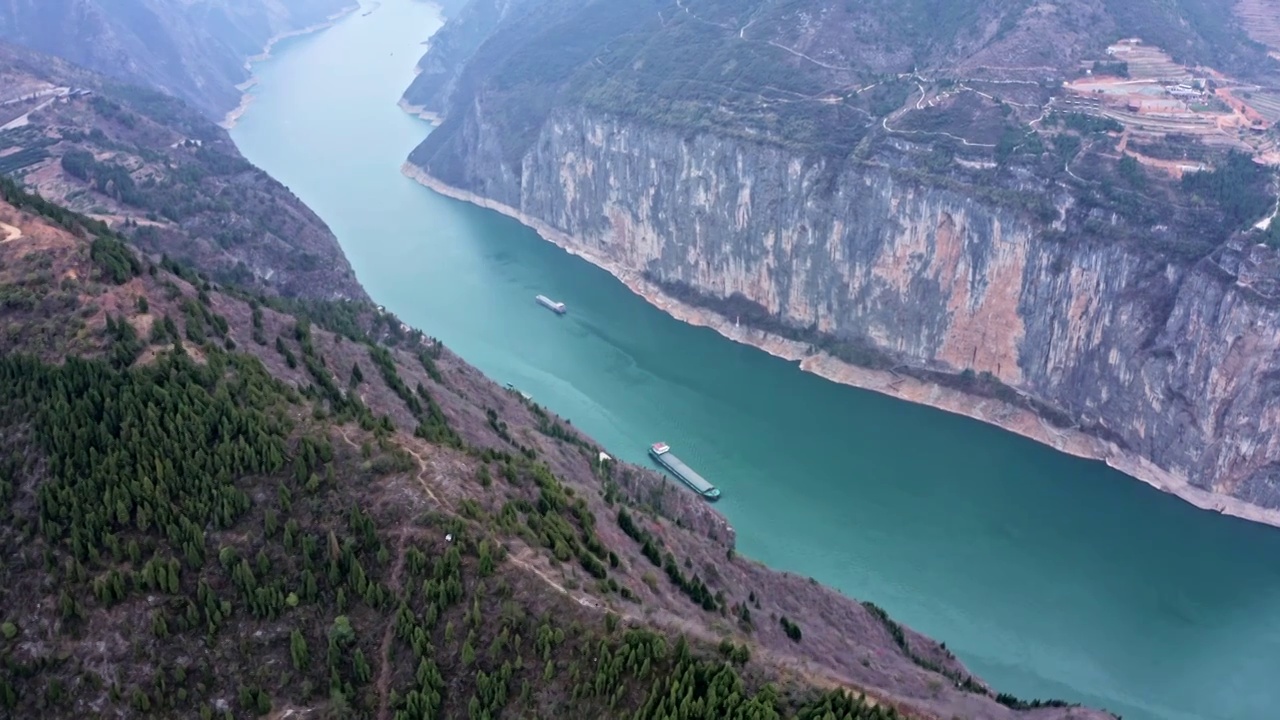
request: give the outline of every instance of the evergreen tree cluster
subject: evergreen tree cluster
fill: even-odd
[[[1250,155],[1236,151],[1231,151],[1222,165],[1212,171],[1187,173],[1182,179],[1182,187],[1200,201],[1209,203],[1218,208],[1228,231],[1243,231],[1269,213],[1274,206],[1275,200],[1268,186],[1268,180],[1271,174],[1264,166],[1255,163]]]
[[[636,523],[633,517],[623,508],[618,511],[617,521],[623,532],[641,545],[641,553],[654,565],[662,568],[672,583],[695,604],[708,611],[724,610],[723,593],[712,593],[703,580],[696,575],[686,576],[681,569],[674,555],[670,551],[663,555],[653,537]]]
[[[459,462],[471,463],[492,497],[468,498],[424,512],[388,495],[381,475],[416,468],[387,418],[376,419],[355,392],[340,387],[304,316],[275,345],[292,367],[303,363],[312,382],[300,392],[272,377],[258,360],[231,347],[229,321],[214,311],[217,288],[166,257],[157,267],[178,274],[197,289],[189,298],[164,276],[142,280],[171,290],[167,304],[156,296],[151,338],[142,341],[128,318],[107,315],[103,357],[52,364],[24,356],[0,356],[0,586],[0,715],[68,717],[89,701],[106,713],[140,717],[259,717],[289,707],[322,707],[337,717],[509,717],[515,709],[543,717],[896,719],[894,710],[842,693],[819,696],[798,686],[772,687],[752,668],[750,648],[723,642],[718,652],[589,611],[508,565],[508,542],[518,538],[570,567],[566,584],[585,577],[601,592],[640,602],[620,580],[627,567],[601,535],[592,508],[527,447],[518,452],[472,447],[461,438],[422,384],[410,392],[391,353],[367,335],[359,337],[380,377],[418,420],[417,433]],[[648,533],[626,509],[618,509],[618,525],[693,603],[709,611],[726,611],[726,601]],[[104,664],[65,651],[33,655],[20,648],[74,646],[118,626],[124,645]],[[130,249],[107,243],[94,258],[106,272],[141,273]],[[547,422],[542,431],[590,456],[595,449],[559,424]],[[257,346],[266,345],[265,302],[253,301],[250,316]],[[353,420],[368,437],[358,453],[344,445]],[[181,315],[186,340],[201,349],[188,355],[169,310]],[[357,364],[350,372],[352,390],[368,380]],[[439,358],[440,345],[428,343],[418,358]],[[152,303],[130,296],[139,313],[151,313]]]
[[[423,385],[418,384],[412,393],[400,376],[394,359],[388,349],[369,340],[368,345],[370,356],[384,381],[404,404],[418,422],[414,434],[431,442],[458,448],[463,446],[462,440],[450,426],[443,410]]]
[[[902,627],[881,608],[870,601],[862,601],[862,605],[870,614],[885,626],[895,643],[907,658],[922,668],[938,673],[950,679],[958,686],[969,692],[993,696],[996,701],[1014,709],[1028,709],[1040,707],[1070,707],[1074,705],[1058,699],[1024,701],[1010,694],[1004,693],[994,694],[971,676],[950,670],[916,653],[909,643]]]
[[[108,196],[120,202],[137,207],[145,207],[147,199],[135,183],[128,169],[114,162],[98,162],[89,151],[76,149],[66,152],[60,160],[61,167],[70,175],[88,183],[98,192]]]
[[[541,407],[535,403],[527,402],[536,419],[539,431],[547,436],[585,450],[594,455],[599,452],[599,448],[589,442],[554,418]]]
[[[570,614],[531,616],[499,567],[506,555],[493,531],[514,527],[565,561],[575,561],[608,588],[609,570],[620,562],[597,535],[591,510],[542,465],[522,456],[492,454],[512,488],[536,492],[536,501],[517,500],[503,507],[508,521],[427,519],[415,539],[396,548],[385,522],[357,503],[359,485],[344,485],[333,474],[341,460],[328,440],[303,431],[288,409],[296,399],[254,360],[236,353],[208,352],[204,365],[174,350],[136,369],[73,358],[58,367],[19,357],[0,360],[0,420],[7,428],[30,421],[47,469],[30,532],[45,548],[47,571],[60,591],[64,633],[85,632],[84,619],[96,609],[145,612],[148,639],[134,639],[139,665],[125,675],[103,677],[84,667],[67,675],[65,661],[18,662],[11,652],[25,631],[6,618],[0,645],[0,706],[12,710],[41,706],[50,717],[68,715],[72,697],[103,692],[109,705],[146,717],[220,716],[212,701],[231,692],[233,718],[261,716],[285,703],[300,706],[320,704],[359,716],[373,716],[384,701],[396,719],[464,716],[496,719],[514,707],[535,709],[542,716],[669,718],[897,718],[894,712],[842,693],[806,701],[742,677],[736,667],[750,661],[747,648],[730,647],[719,656],[638,627],[621,630],[616,615],[584,624]],[[0,466],[0,497],[12,498],[12,477],[25,469]],[[260,654],[279,654],[286,666],[266,672],[252,660]],[[389,661],[378,648],[385,627],[393,637]],[[284,627],[248,645],[253,628]],[[392,582],[393,553],[402,553],[403,574]],[[374,691],[380,673],[390,680],[387,698]],[[620,524],[643,536],[623,510]]]
[[[0,198],[19,209],[29,211],[39,216],[46,218],[56,225],[75,234],[87,237],[102,236],[120,239],[119,234],[112,231],[106,223],[75,212],[45,199],[38,194],[27,192],[12,178],[0,174]]]
[[[130,250],[120,241],[114,238],[106,236],[101,236],[93,240],[90,247],[91,257],[101,270],[105,278],[112,283],[118,285],[122,284],[141,273],[141,266],[134,253]]]
[[[621,629],[616,616],[606,615],[603,629],[545,614],[534,619],[512,601],[504,580],[491,590],[484,571],[485,542],[473,543],[464,529],[434,562],[426,549],[411,548],[407,555],[408,580],[396,614],[393,666],[413,669],[400,675],[393,703],[396,720],[450,716],[449,709],[466,707],[465,716],[479,720],[498,718],[514,707],[538,717],[628,717],[661,720],[681,718],[780,718],[787,717],[891,720],[900,717],[891,707],[872,707],[849,693],[838,692],[800,700],[769,685],[751,686],[734,667],[750,660],[746,647],[721,648],[721,658],[695,652],[682,636],[675,641],[641,627]],[[470,697],[457,697],[447,679],[461,674],[473,677]]]
[[[140,685],[137,674],[165,666],[165,647],[144,648],[134,639],[138,663],[126,676],[102,677],[81,669],[73,691],[90,694],[106,682],[111,699],[141,715],[210,715],[218,683],[239,675],[241,708],[250,715],[270,711],[274,695],[310,703],[324,697],[354,706],[374,671],[370,642],[353,642],[339,620],[323,663],[315,663],[315,647],[324,647],[321,621],[352,610],[367,622],[393,609],[391,589],[381,580],[391,560],[374,519],[358,506],[338,514],[334,451],[327,440],[303,436],[286,411],[295,395],[268,375],[256,359],[209,348],[204,365],[179,352],[162,353],[153,364],[133,369],[73,357],[59,367],[20,357],[0,357],[0,425],[30,438],[42,458],[37,466],[3,464],[0,515],[7,515],[17,477],[34,470],[45,478],[34,489],[33,517],[9,516],[0,525],[0,544],[10,556],[33,541],[44,547],[45,571],[58,591],[63,632],[80,633],[94,607],[139,611],[142,596],[167,598],[145,612],[150,636],[185,649],[207,646],[212,654],[181,671],[199,675],[198,689],[173,690],[159,675]],[[0,642],[0,708],[28,707],[38,700],[53,715],[63,714],[50,699],[51,688],[65,687],[58,663],[22,664],[12,654],[14,646]],[[299,677],[257,677],[245,649],[244,622],[278,620],[296,624],[285,640]],[[31,605],[0,589],[5,615]],[[276,487],[276,492],[254,500],[250,488]],[[18,624],[5,620],[14,637],[23,637]],[[227,667],[208,664],[219,655]]]
[[[65,365],[56,368],[20,358],[0,358],[0,377],[5,378],[2,398],[8,407],[25,407],[32,412],[37,435],[48,458],[50,480],[40,487],[41,528],[48,541],[67,540],[77,561],[90,561],[99,548],[114,546],[118,533],[130,529],[163,531],[172,542],[202,547],[204,526],[229,527],[247,508],[250,500],[233,483],[238,476],[279,471],[284,466],[286,421],[268,409],[276,397],[272,382],[257,363],[242,357],[199,366],[183,356],[166,355],[153,366],[124,374],[101,363],[70,358]],[[233,362],[241,372],[230,381],[220,383],[217,374]]]

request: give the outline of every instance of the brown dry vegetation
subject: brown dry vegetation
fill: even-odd
[[[1241,26],[1251,39],[1268,46],[1269,50],[1280,58],[1280,3],[1275,0],[1237,0],[1234,6],[1235,15],[1239,18]]]
[[[107,325],[125,319],[144,337],[167,316],[181,329],[186,354],[198,363],[223,362],[224,346],[250,354],[282,385],[294,454],[302,437],[318,438],[333,452],[319,491],[273,475],[235,480],[249,494],[249,510],[229,527],[205,531],[210,555],[224,547],[269,566],[282,577],[295,577],[297,560],[279,550],[279,526],[288,518],[319,539],[331,531],[350,539],[349,513],[368,517],[377,540],[353,545],[373,588],[416,606],[423,570],[406,557],[440,558],[459,547],[466,592],[457,605],[446,605],[432,631],[435,665],[446,680],[444,715],[466,715],[468,699],[481,694],[476,668],[497,674],[504,661],[518,665],[509,684],[512,706],[550,717],[572,708],[599,717],[613,712],[581,685],[597,672],[590,659],[632,627],[691,639],[695,655],[710,659],[725,640],[748,648],[752,659],[736,671],[750,690],[770,681],[787,690],[795,709],[828,688],[854,689],[913,718],[1103,717],[1085,709],[1050,707],[1018,712],[998,703],[938,644],[904,628],[900,643],[887,623],[866,607],[806,579],[773,571],[733,553],[733,531],[707,504],[648,470],[615,462],[599,467],[596,444],[417,333],[390,338],[395,377],[438,405],[451,440],[429,440],[412,433],[424,421],[380,373],[376,356],[388,346],[307,325],[285,311],[261,306],[257,329],[253,300],[184,271],[182,278],[143,260],[138,276],[111,283],[78,234],[0,202],[0,220],[21,227],[25,236],[0,246],[0,289],[22,288],[37,300],[29,307],[4,306],[3,353],[34,352],[54,361],[67,354],[99,356],[117,351]],[[45,564],[80,566],[34,530],[37,488],[48,480],[44,463],[25,463],[0,530],[0,542],[14,554],[1,567],[0,620],[17,628],[17,638],[0,642],[9,667],[8,686],[18,688],[18,707],[53,717],[121,709],[127,714],[192,714],[202,707],[243,715],[237,692],[281,718],[346,708],[366,717],[390,718],[415,683],[415,652],[400,635],[394,601],[337,600],[323,585],[319,599],[266,617],[248,611],[225,575],[209,569],[196,574],[237,608],[204,640],[203,624],[181,631],[182,593],[134,592],[103,605]],[[549,491],[575,530],[612,553],[604,581],[546,545],[532,514]],[[324,691],[323,641],[339,611],[348,617],[356,638],[342,653],[360,651],[370,675],[339,699]],[[686,579],[697,575],[715,597],[706,611],[645,556],[616,520],[623,507]],[[363,376],[351,392],[367,410],[353,413],[324,398],[302,360],[309,349],[340,388],[348,387],[353,364]],[[6,447],[35,459],[31,425],[21,421],[6,433]],[[202,305],[217,318],[204,344],[190,339],[190,309]],[[567,637],[540,657],[530,645],[539,625],[551,622]],[[640,707],[648,682],[635,680],[617,687],[616,709]],[[140,348],[134,368],[166,362],[172,337]],[[310,646],[311,666],[296,667],[290,658],[292,632],[300,632]],[[360,306],[362,327],[399,326],[376,322],[377,309]],[[804,631],[798,642],[783,633],[782,616]],[[333,318],[333,307],[312,306],[311,316]],[[485,566],[483,544],[497,561],[491,575]],[[157,638],[156,617],[169,618],[164,635]],[[467,662],[464,637],[480,659]],[[137,571],[127,560],[106,566]],[[196,581],[187,569],[182,589]]]
[[[163,253],[203,269],[216,278],[264,292],[301,297],[368,299],[326,224],[285,187],[245,160],[226,132],[177,99],[153,91],[121,85],[94,74],[17,47],[0,42],[0,103],[23,97],[5,85],[6,78],[21,90],[63,88],[67,95],[48,103],[52,96],[0,106],[0,123],[40,105],[27,126],[0,134],[0,151],[10,157],[0,159],[0,174],[15,173],[44,196],[115,227],[148,252]]]

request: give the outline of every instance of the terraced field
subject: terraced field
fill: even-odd
[[[1271,123],[1280,123],[1280,87],[1251,91],[1248,100],[1248,104]]]
[[[1272,55],[1280,59],[1280,0],[1239,0],[1235,5],[1235,12],[1245,30],[1252,39],[1269,46]]]
[[[1175,81],[1189,81],[1194,77],[1187,69],[1176,62],[1166,53],[1157,47],[1142,45],[1131,45],[1120,43],[1111,48],[1115,50],[1114,59],[1128,64],[1130,78]],[[1280,0],[1265,0],[1271,2],[1280,2]]]

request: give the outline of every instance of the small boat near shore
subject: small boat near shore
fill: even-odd
[[[531,395],[519,389],[513,383],[507,382],[505,388],[509,391],[517,393],[525,400],[532,402],[533,398]]]

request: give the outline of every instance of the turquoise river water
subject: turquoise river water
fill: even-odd
[[[718,506],[738,531],[739,551],[779,568],[816,578],[856,598],[873,600],[902,621],[947,643],[978,675],[1021,697],[1058,697],[1106,708],[1131,720],[1267,720],[1280,714],[1280,531],[1197,510],[1097,463],[1072,458],[981,423],[826,382],[790,364],[664,316],[602,271],[557,249],[511,219],[432,193],[399,173],[400,164],[431,127],[396,107],[427,38],[442,23],[436,8],[420,0],[385,0],[347,16],[330,29],[278,44],[274,58],[257,65],[253,102],[231,134],[247,157],[290,187],[332,227],[363,284],[376,301],[436,337],[499,382],[512,382],[576,424],[621,458],[644,463],[645,446],[662,439],[725,493]],[[566,302],[571,312],[560,318],[532,302],[538,292]]]

